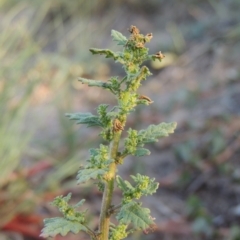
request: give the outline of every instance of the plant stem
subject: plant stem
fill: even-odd
[[[100,218],[100,224],[99,228],[100,232],[100,240],[108,240],[109,238],[109,232],[110,216],[108,212],[111,206],[113,192],[116,172],[116,165],[115,161],[110,164],[109,169],[109,179],[105,184],[104,192],[103,194],[101,211]],[[121,131],[117,131],[114,135],[113,139],[110,145],[109,154],[109,158],[115,160],[117,155],[119,143],[121,135]]]

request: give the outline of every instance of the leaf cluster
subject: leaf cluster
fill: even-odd
[[[110,163],[114,161],[113,159],[109,159],[108,156],[108,147],[101,144],[99,149],[91,149],[89,150],[90,154],[90,158],[91,159],[87,160],[87,164],[81,169],[79,171],[77,175],[77,182],[78,184],[86,182],[91,179],[95,179],[102,180],[106,177],[109,170],[109,167]]]
[[[122,190],[123,196],[122,203],[127,203],[133,200],[134,199],[139,199],[141,196],[146,195],[144,196],[150,195],[156,192],[157,189],[159,184],[155,182],[154,183],[155,179],[151,179],[147,176],[142,175],[138,173],[136,176],[134,176],[132,175],[131,177],[135,183],[135,187],[132,186],[130,182],[126,181],[122,181],[124,180],[119,176],[118,175],[116,179],[118,187]]]
[[[77,203],[76,205],[72,206],[68,204],[68,203],[71,198],[71,194],[66,195],[65,197],[61,196],[56,197],[52,203],[52,205],[56,206],[63,215],[63,217],[59,217],[46,219],[44,221],[44,227],[42,231],[40,236],[45,237],[53,237],[57,235],[58,234],[62,234],[60,235],[64,236],[69,232],[75,233],[75,234],[81,231],[87,232],[88,234],[89,230],[85,225],[86,224],[85,219],[85,215],[86,211],[83,212],[77,211],[77,207],[78,208],[83,204],[85,200],[84,199]]]
[[[130,128],[128,131],[128,137],[124,139],[124,144],[125,148],[122,155],[127,156],[127,155],[142,156],[149,155],[151,151],[142,147],[146,144],[149,143],[157,142],[159,138],[165,137],[174,132],[174,130],[176,127],[176,123],[174,122],[172,123],[161,123],[157,125],[150,125],[147,129],[138,131],[134,130]]]

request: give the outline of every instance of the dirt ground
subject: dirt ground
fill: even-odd
[[[154,102],[151,106],[139,109],[131,115],[127,123],[127,127],[141,129],[151,124],[174,121],[178,124],[176,132],[169,137],[149,146],[152,155],[142,158],[128,158],[125,165],[120,167],[119,173],[129,180],[129,175],[139,172],[156,178],[160,185],[159,189],[155,195],[143,199],[143,206],[150,208],[157,225],[154,231],[147,234],[137,233],[127,239],[164,240],[240,240],[240,136],[240,8],[240,4],[238,0],[206,1],[156,1],[140,2],[132,0],[124,3],[107,1],[103,7],[94,13],[88,21],[88,25],[91,30],[93,47],[100,48],[114,47],[110,37],[110,30],[114,29],[128,36],[129,25],[135,25],[145,34],[153,32],[153,39],[149,45],[150,52],[162,51],[166,56],[162,64],[147,63],[153,75],[141,87],[140,92],[150,97]],[[30,110],[30,118],[50,117],[51,121],[40,121],[35,137],[41,141],[59,138],[61,149],[54,150],[54,146],[48,151],[49,155],[40,163],[50,159],[51,164],[37,176],[28,178],[30,188],[38,186],[48,174],[52,174],[56,169],[71,168],[68,164],[60,167],[51,160],[66,155],[69,149],[60,138],[60,129],[53,119],[58,119],[58,113],[51,104],[42,102]],[[89,88],[85,86],[76,87],[71,83],[70,90],[73,96],[69,104],[75,111],[94,111],[99,102],[114,104],[115,100],[101,90]],[[97,216],[92,219],[92,226],[96,226],[101,198],[100,193],[85,185],[80,193],[74,182],[76,168],[79,164],[73,154],[67,156],[73,159],[73,169],[58,179],[64,187],[63,192],[72,191],[74,198],[86,198],[90,209]],[[82,76],[91,78],[106,79],[112,75],[124,76],[120,65],[94,57],[94,67],[98,70],[83,72]],[[36,198],[38,205],[35,209],[36,214],[45,217],[54,216],[57,212],[43,201],[50,201],[58,192],[63,193],[58,188],[54,178],[45,183],[51,183],[51,187],[44,191]],[[95,147],[101,141],[96,139],[98,131],[75,127],[78,136],[76,158],[86,158],[87,152],[84,147]],[[11,231],[2,239],[37,239],[23,234],[15,236]],[[54,41],[45,46],[45,52],[57,52]],[[63,32],[67,31],[72,25],[66,14]],[[55,15],[51,11],[45,19],[45,23],[53,20]],[[69,56],[73,57],[74,48],[68,45]],[[73,234],[64,239],[73,240],[78,239]],[[23,164],[29,163],[32,157],[23,159]],[[105,32],[101,33],[97,26],[101,29],[104,24]],[[116,202],[121,193],[116,191]],[[33,142],[33,151],[42,151],[35,147]],[[29,127],[34,128],[34,124],[29,123]],[[41,30],[36,37],[41,37]],[[65,41],[63,36],[59,42]],[[105,21],[108,17],[112,21]],[[83,235],[81,239],[87,239]]]

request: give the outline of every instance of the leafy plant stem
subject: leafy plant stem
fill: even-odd
[[[124,158],[130,155],[141,157],[150,154],[150,151],[143,146],[148,143],[156,142],[158,138],[166,137],[176,129],[176,123],[161,123],[157,125],[151,125],[146,128],[139,131],[130,128],[125,129],[127,117],[140,104],[148,105],[153,102],[148,96],[143,95],[139,95],[138,90],[144,80],[151,74],[148,68],[141,64],[148,59],[161,61],[165,57],[160,51],[153,55],[148,55],[148,49],[144,45],[152,39],[152,34],[142,35],[136,26],[131,26],[129,30],[130,34],[129,40],[119,32],[112,30],[112,34],[113,40],[123,47],[123,52],[113,52],[108,49],[101,49],[93,48],[89,50],[94,54],[104,55],[108,58],[112,58],[117,62],[121,63],[127,75],[120,80],[118,77],[112,77],[106,81],[100,81],[91,79],[79,78],[80,83],[86,84],[90,87],[100,87],[110,91],[115,95],[118,105],[108,111],[109,104],[100,104],[97,109],[97,116],[90,113],[81,113],[65,114],[72,120],[76,120],[78,124],[85,124],[89,127],[97,126],[102,128],[100,135],[109,145],[102,144],[97,148],[88,150],[90,155],[85,166],[78,171],[77,180],[78,184],[93,180],[97,183],[98,189],[103,192],[98,231],[94,232],[86,225],[86,211],[79,211],[78,209],[84,203],[85,199],[72,206],[68,203],[71,198],[71,194],[56,197],[52,204],[57,207],[64,217],[51,218],[44,220],[44,227],[40,236],[47,237],[53,237],[60,233],[64,237],[68,232],[77,233],[82,231],[88,234],[92,240],[119,240],[126,239],[128,235],[138,230],[142,230],[153,229],[154,222],[149,209],[142,207],[142,203],[138,201],[142,196],[146,196],[155,193],[159,185],[153,178],[137,173],[135,176],[131,175],[131,180],[133,184],[125,180],[116,174],[118,165],[124,163]],[[113,194],[116,180],[116,186],[122,191],[122,199],[119,205],[113,204]],[[123,129],[127,133],[127,137],[123,138],[124,142],[119,152],[119,145]],[[114,214],[118,224],[110,222]]]
[[[108,210],[112,207],[111,206],[112,198],[113,194],[115,178],[116,174],[116,164],[117,163],[113,162],[110,164],[109,171],[109,179],[105,184],[104,192],[102,200],[102,204],[100,218],[100,223],[99,227],[100,233],[100,240],[107,240],[109,239],[109,235],[110,215]],[[109,154],[110,159],[116,159],[117,156],[119,143],[121,135],[121,131],[115,133],[110,145]]]

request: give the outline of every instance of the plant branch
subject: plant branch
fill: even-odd
[[[83,183],[91,179],[99,180],[99,189],[103,190],[103,182],[104,186],[98,233],[83,224],[86,222],[85,212],[77,211],[76,208],[82,205],[84,199],[74,206],[68,204],[72,194],[68,194],[66,197],[60,196],[54,199],[53,205],[58,207],[59,211],[63,214],[63,218],[53,218],[45,220],[41,236],[48,237],[54,237],[58,234],[65,235],[69,232],[77,233],[83,231],[87,233],[92,240],[124,239],[135,229],[150,229],[154,222],[150,215],[149,209],[141,207],[141,204],[133,200],[155,192],[158,187],[158,183],[146,176],[139,174],[131,177],[136,184],[133,187],[130,182],[126,181],[119,176],[116,179],[117,166],[123,163],[124,158],[129,155],[140,156],[150,155],[150,151],[142,147],[147,143],[155,142],[158,138],[168,136],[176,128],[176,123],[162,123],[158,125],[150,125],[147,129],[138,131],[131,129],[128,130],[128,137],[124,139],[124,149],[121,153],[118,150],[122,132],[125,126],[127,115],[134,110],[139,103],[149,104],[153,101],[148,97],[137,93],[138,89],[143,81],[151,74],[148,68],[142,65],[145,60],[157,60],[161,61],[165,56],[159,51],[154,55],[148,55],[148,50],[145,46],[145,43],[150,41],[152,34],[142,35],[136,26],[130,26],[129,32],[131,33],[129,40],[119,32],[112,30],[111,34],[115,42],[119,45],[123,46],[123,52],[114,52],[108,49],[101,49],[93,48],[89,50],[94,54],[98,54],[103,55],[107,58],[112,58],[117,62],[122,64],[127,75],[121,79],[117,77],[112,77],[107,81],[88,79],[81,77],[77,79],[83,84],[107,89],[115,95],[118,105],[107,111],[108,104],[102,104],[97,108],[98,116],[88,113],[83,113],[65,114],[72,120],[76,120],[78,124],[87,124],[88,127],[99,126],[103,128],[100,134],[104,140],[111,141],[109,146],[101,144],[99,148],[94,149],[90,149],[90,157],[86,166],[81,168],[77,175],[78,183]],[[122,203],[114,206],[112,202],[115,180],[118,186],[122,191]],[[118,225],[111,225],[110,218],[115,212],[117,216]],[[129,231],[129,227],[133,229]]]
[[[104,192],[103,196],[102,203],[100,218],[100,223],[99,227],[100,233],[100,240],[108,240],[109,238],[109,233],[110,217],[109,210],[111,207],[112,198],[114,186],[116,171],[116,165],[115,161],[110,164],[109,169],[109,179],[105,184]],[[119,132],[115,132],[113,139],[110,145],[109,154],[109,158],[115,160],[117,156],[118,148],[121,135],[121,131],[117,131]]]

